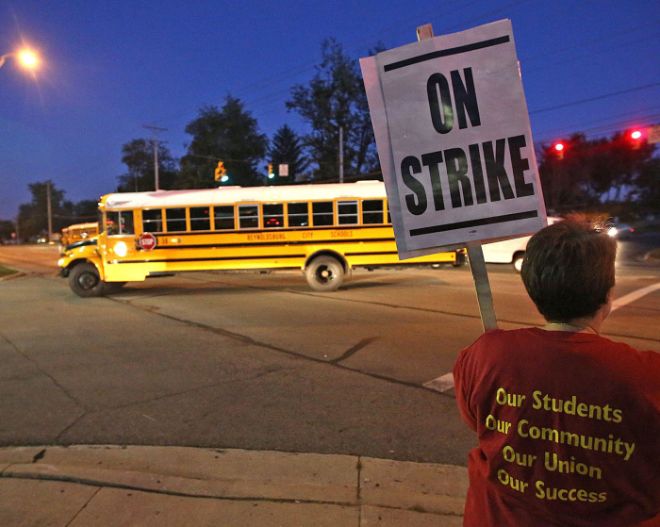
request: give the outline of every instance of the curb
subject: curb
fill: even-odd
[[[16,272],[6,275],[0,277],[0,282],[5,281],[7,281],[22,277],[26,275],[26,273],[20,271],[16,271]]]
[[[145,502],[164,499],[170,504],[182,499],[227,503],[255,507],[254,503],[280,510],[281,518],[290,518],[291,506],[315,519],[339,513],[336,525],[368,525],[396,525],[430,525],[461,526],[467,483],[467,468],[449,465],[397,461],[358,456],[179,447],[108,446],[78,446],[67,447],[0,447],[0,484],[43,485],[47,482],[60,485],[92,487],[97,490],[84,506],[85,511],[97,511],[93,525],[111,525],[116,511],[115,505],[108,507],[107,523],[95,503],[102,508],[101,493],[107,501],[114,495],[139,497],[138,512],[144,510]],[[23,500],[15,500],[15,519],[25,515],[25,507],[32,507],[33,487]],[[285,521],[276,525],[300,525]],[[216,516],[218,524],[227,525]],[[357,524],[347,519],[358,518]]]

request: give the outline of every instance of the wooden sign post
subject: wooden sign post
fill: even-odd
[[[484,332],[493,329],[497,329],[497,321],[494,307],[494,303],[481,243],[477,241],[472,241],[467,243],[467,250],[469,263],[475,285],[475,289]],[[416,32],[418,41],[429,39],[434,37],[432,24],[425,24],[417,28]]]

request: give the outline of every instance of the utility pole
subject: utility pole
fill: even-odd
[[[47,211],[48,233],[48,242],[50,243],[52,240],[52,216],[51,193],[51,182],[49,179],[46,183],[47,199]]]
[[[340,126],[339,129],[339,182],[342,183],[344,182],[344,164],[343,141],[343,126]]]
[[[159,190],[159,174],[158,151],[158,142],[157,133],[167,131],[167,128],[158,127],[154,125],[143,125],[143,127],[152,131],[153,135],[152,140],[154,155],[154,168],[155,190]]]

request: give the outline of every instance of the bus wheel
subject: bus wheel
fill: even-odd
[[[336,258],[329,256],[319,256],[310,262],[305,271],[305,275],[308,283],[311,288],[316,291],[332,291],[336,290],[342,285],[344,277],[344,269],[342,265]]]
[[[71,271],[69,275],[69,284],[74,293],[81,297],[93,297],[102,295],[104,291],[104,283],[100,278],[97,270],[95,266],[89,263],[82,263],[75,266]]]

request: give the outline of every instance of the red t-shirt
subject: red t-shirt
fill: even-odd
[[[465,507],[464,526],[469,527],[580,527],[584,526],[615,527],[637,526],[643,520],[656,516],[660,510],[660,356],[653,352],[639,352],[628,346],[596,335],[527,328],[509,331],[497,330],[488,332],[461,353],[454,368],[456,398],[462,417],[478,434],[479,446],[469,453],[468,466],[470,485]]]

